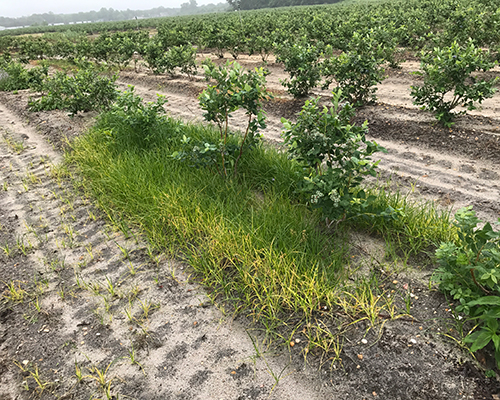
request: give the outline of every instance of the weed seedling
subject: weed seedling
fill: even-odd
[[[132,342],[131,347],[131,348],[132,349],[128,350],[129,354],[129,358],[132,365],[138,365],[139,367],[142,371],[144,375],[146,375],[145,371],[142,365],[137,361],[136,354],[133,344]]]
[[[137,274],[138,270],[142,265],[136,268],[133,263],[129,260],[127,261],[129,262],[128,269],[131,276],[135,276]]]
[[[155,304],[148,300],[145,300],[144,302],[139,299],[140,306],[143,311],[143,316],[142,314],[143,320],[147,320],[151,311],[155,309],[161,308],[159,303]]]
[[[27,180],[33,184],[41,183],[42,182],[40,178],[36,176],[33,172],[29,171],[28,170],[26,177]]]
[[[410,292],[408,292],[405,297],[404,300],[407,314],[410,315],[411,313],[411,296]]]
[[[103,295],[101,295],[101,296],[103,300],[105,312],[109,313],[111,306],[107,298]]]
[[[130,259],[130,251],[126,248],[122,246],[115,241],[115,243],[120,250],[122,254],[122,259]]]
[[[37,364],[35,365],[33,370],[30,370],[30,375],[35,381],[37,385],[37,390],[40,395],[44,390],[53,385],[53,382],[47,381],[44,380],[40,375]]]
[[[88,214],[88,220],[91,221],[96,221],[96,217],[92,211],[91,210],[87,210]]]
[[[100,284],[97,282],[91,282],[88,286],[93,293],[97,295],[99,295],[101,290]]]
[[[75,272],[75,280],[77,287],[83,290],[87,290],[89,287],[89,286],[83,279],[80,275]]]
[[[80,383],[82,382],[84,377],[83,376],[81,368],[79,367],[77,362],[75,358],[75,375],[77,379],[77,382]]]
[[[37,298],[36,296],[35,300],[32,301],[31,304],[36,310],[39,313],[43,312],[42,311],[38,296]]]
[[[18,249],[19,250],[20,250],[22,254],[26,256],[28,252],[32,249],[32,245],[29,239],[27,245],[24,241],[24,237],[22,236],[18,236],[16,239],[16,245]]]
[[[90,242],[89,244],[85,246],[85,248],[90,257],[90,260],[93,260],[94,258],[92,249],[92,245]]]
[[[134,299],[136,299],[140,292],[141,292],[141,288],[137,285],[133,287],[128,294],[128,299],[130,304]]]
[[[124,313],[127,318],[131,324],[134,320],[134,318],[132,314],[131,305],[129,307],[125,308],[124,309]]]
[[[38,316],[36,315],[23,314],[23,317],[28,323],[33,324],[37,323],[38,321]]]
[[[75,233],[72,226],[66,224],[62,224],[62,226],[63,230],[70,240],[71,241],[75,240],[74,239]]]
[[[12,253],[12,249],[10,248],[8,243],[4,243],[6,244],[4,246],[0,246],[0,248],[6,255],[8,258]]]
[[[112,297],[117,296],[116,286],[115,286],[110,278],[106,276],[107,286],[107,290],[111,295]]]
[[[25,366],[17,361],[14,361],[14,363],[17,367],[21,369],[21,371],[25,373],[29,373],[29,378],[33,379],[37,385],[36,390],[40,396],[43,392],[43,391],[54,385],[54,383],[46,380],[41,377],[40,372],[36,363],[33,368],[29,365]],[[27,379],[23,383],[25,389],[29,391],[29,385]]]
[[[290,363],[284,366],[282,370],[278,373],[274,372],[270,366],[265,356],[266,353],[261,352],[255,340],[248,331],[246,331],[252,342],[255,351],[255,355],[251,357],[251,358],[255,365],[257,358],[262,358],[266,366],[268,372],[272,377],[274,379],[275,383],[271,389],[271,393],[274,390],[281,380],[284,372],[288,367]]]
[[[23,302],[25,297],[28,294],[26,290],[22,289],[21,285],[21,281],[12,281],[8,283],[2,282],[7,286],[7,290],[5,290],[3,296],[9,301],[11,301],[15,303],[21,303]]]
[[[89,378],[95,381],[98,385],[103,394],[105,394],[107,398],[111,398],[111,388],[112,382],[119,378],[115,377],[109,377],[108,374],[110,368],[115,362],[120,359],[116,359],[111,362],[104,368],[100,369],[94,365],[89,368],[89,373],[81,378]]]
[[[21,141],[18,142],[6,135],[3,136],[4,141],[9,148],[13,151],[18,154],[20,154],[24,151],[25,147],[23,142]]]

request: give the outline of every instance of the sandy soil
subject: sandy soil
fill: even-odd
[[[346,332],[340,361],[332,362],[334,354],[304,354],[305,343],[300,331],[292,334],[294,347],[276,343],[270,346],[258,327],[243,317],[233,318],[231,308],[213,304],[187,266],[151,250],[138,233],[131,231],[127,236],[108,225],[94,205],[71,185],[71,176],[58,166],[65,137],[72,139],[92,123],[93,113],[69,118],[62,112],[29,113],[26,109],[27,91],[17,95],[0,93],[0,123],[3,139],[0,145],[0,286],[7,298],[14,293],[25,295],[23,301],[0,302],[0,399],[56,398],[65,399],[110,398],[165,399],[498,399],[500,386],[496,379],[485,378],[480,369],[492,369],[490,353],[479,353],[476,361],[445,335],[457,336],[457,324],[444,297],[427,286],[432,270],[385,267],[384,253],[376,239],[357,234],[353,256],[368,268],[377,270],[386,295],[399,296],[399,304],[404,307],[402,296],[411,292],[411,316],[392,320],[380,314],[374,327],[360,321]],[[414,63],[408,62],[401,71],[396,71],[379,87],[380,104],[361,109],[358,119],[370,121],[370,135],[389,150],[380,163],[382,174],[419,196],[446,206],[474,205],[482,218],[493,221],[499,217],[500,159],[498,96],[472,116],[460,117],[452,131],[434,125],[432,117],[408,104],[408,88]],[[157,93],[167,95],[169,114],[188,120],[202,120],[196,97],[205,85],[201,77],[157,77],[144,72],[122,72],[119,84],[122,91],[130,83],[147,102],[155,99]],[[269,88],[280,96],[267,105],[268,127],[263,135],[272,143],[280,142],[281,116],[292,118],[302,105],[284,94],[278,80],[285,78],[280,66],[270,65]],[[257,65],[259,59],[242,56],[240,62],[247,66]],[[331,310],[320,310],[328,320],[341,317]],[[233,128],[241,127],[237,112],[232,118]],[[13,291],[8,291],[7,282],[14,282]]]

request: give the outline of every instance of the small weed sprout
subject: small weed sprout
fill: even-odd
[[[96,295],[99,295],[101,291],[101,287],[99,283],[97,282],[90,282],[90,284],[88,286],[91,291]]]
[[[90,242],[89,244],[85,246],[85,250],[86,249],[88,254],[89,254],[91,262],[94,259],[92,247],[92,245]]]
[[[122,259],[130,259],[130,250],[123,246],[122,246],[115,241],[116,242],[114,242],[119,249],[122,254]]]
[[[10,281],[9,283],[3,282],[7,287],[3,294],[4,298],[9,301],[16,303],[22,303],[28,294],[28,292],[21,287],[21,281]]]
[[[133,318],[131,306],[130,304],[129,307],[124,308],[124,313],[127,318],[131,324],[134,320],[134,316]]]
[[[31,303],[31,305],[35,308],[38,313],[41,313],[42,311],[42,309],[39,301],[39,297],[37,296]]]
[[[138,362],[136,352],[132,342],[131,347],[131,348],[132,349],[128,350],[129,356],[130,361],[132,365],[137,365],[142,371],[145,376],[146,374],[146,373],[142,364]]]
[[[154,303],[149,300],[141,301],[143,300],[138,299],[140,304],[140,306],[143,312],[142,316],[143,320],[147,320],[151,311],[160,308],[160,304],[158,303]]]
[[[3,136],[4,141],[9,148],[14,152],[17,154],[21,154],[25,149],[24,143],[21,141],[16,141],[7,135]]]
[[[0,248],[5,254],[8,258],[11,254],[12,255],[13,252],[8,243],[6,243],[2,246],[0,246]]]
[[[25,366],[17,361],[14,361],[14,364],[21,369],[24,373],[29,373],[29,378],[33,379],[37,385],[35,389],[40,397],[44,391],[54,386],[56,383],[45,380],[41,375],[38,366],[35,364],[33,367],[29,364]],[[26,390],[29,390],[28,378],[23,383]]]
[[[93,365],[88,369],[88,374],[82,377],[82,379],[88,378],[94,381],[98,384],[100,390],[108,399],[112,398],[111,390],[111,386],[114,381],[120,379],[116,377],[108,377],[109,370],[113,364],[120,359],[116,359],[109,363],[105,368],[99,369],[97,366]]]
[[[107,290],[111,296],[116,297],[114,296],[118,296],[116,289],[116,285],[113,284],[112,280],[108,277],[106,275],[107,286]]]
[[[77,379],[77,382],[80,383],[82,382],[84,377],[82,373],[82,371],[77,362],[75,358],[75,363],[74,361],[75,367],[75,375]]]
[[[261,352],[258,345],[255,340],[248,331],[246,331],[251,341],[255,351],[255,355],[250,357],[255,365],[257,358],[262,358],[266,366],[267,372],[271,375],[275,382],[271,389],[271,393],[275,389],[280,382],[286,369],[289,367],[290,363],[284,366],[279,373],[276,373],[271,367],[265,356],[267,352]]]
[[[22,254],[26,256],[28,253],[32,248],[33,247],[30,241],[28,239],[27,244],[26,244],[24,240],[24,235],[22,236],[17,236],[16,241],[16,245],[18,250],[21,251]]]
[[[133,263],[129,260],[128,261],[128,269],[131,276],[135,276],[137,274],[139,267],[136,268]]]

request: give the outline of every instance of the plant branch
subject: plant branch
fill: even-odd
[[[234,176],[236,175],[237,171],[237,167],[240,159],[241,159],[243,151],[243,147],[249,132],[250,127],[252,118],[252,114],[250,112],[249,117],[249,118],[246,130],[241,144],[239,154],[235,162],[234,170],[233,172]]]

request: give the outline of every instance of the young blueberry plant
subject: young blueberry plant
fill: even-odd
[[[337,82],[338,86],[342,91],[344,98],[354,105],[359,106],[369,102],[374,102],[376,99],[375,93],[377,89],[377,84],[381,83],[384,78],[384,70],[382,66],[390,55],[394,53],[395,48],[395,44],[383,44],[376,40],[369,34],[365,35],[361,35],[355,32],[347,47],[346,51],[342,52],[339,56],[334,56],[331,48],[327,47],[325,50],[325,59],[321,66],[322,74],[325,78],[325,83],[322,88],[327,89],[334,80]]]
[[[276,61],[284,64],[284,70],[290,74],[290,79],[281,80],[281,84],[286,87],[288,92],[297,98],[303,97],[307,96],[311,89],[315,88],[319,83],[321,79],[320,57],[322,45],[319,43],[312,43],[305,37],[292,41],[287,41],[274,47],[277,55]]]
[[[451,296],[458,304],[456,311],[465,314],[475,325],[465,339],[465,343],[471,343],[470,351],[475,352],[492,342],[494,348],[497,364],[500,368],[500,328],[498,322],[500,318],[500,232],[493,230],[491,224],[487,223],[481,228],[477,227],[481,223],[470,206],[458,211],[455,215],[455,225],[458,229],[458,239],[453,243],[442,243],[435,253],[440,266],[434,276],[434,281],[438,283],[440,290]]]
[[[220,135],[218,143],[203,143],[194,145],[189,153],[184,151],[174,153],[174,158],[188,158],[192,161],[199,158],[204,164],[217,163],[216,168],[224,176],[229,176],[228,169],[232,168],[232,174],[236,175],[239,162],[245,149],[254,146],[260,138],[257,130],[265,128],[265,116],[262,110],[262,101],[271,97],[266,88],[265,71],[261,68],[257,68],[252,71],[245,71],[237,62],[229,62],[224,66],[217,66],[211,62],[204,62],[205,79],[216,83],[208,86],[199,96],[200,106],[204,112],[203,116],[206,121],[215,123],[218,128]],[[229,118],[231,114],[240,108],[244,109],[247,119],[246,130],[236,146],[228,140],[232,133],[229,129]],[[192,145],[190,138],[184,138],[184,144]]]
[[[36,111],[62,109],[69,111],[71,116],[75,115],[79,112],[86,112],[94,110],[107,110],[116,99],[118,94],[115,83],[119,75],[114,75],[110,77],[100,75],[98,69],[89,62],[85,60],[80,60],[78,69],[72,76],[64,72],[56,72],[56,74],[44,80],[41,86],[42,97],[37,99],[30,98],[28,104],[30,111]]]
[[[295,123],[282,119],[284,126],[283,136],[291,157],[295,158],[304,168],[304,177],[299,190],[313,208],[320,208],[327,220],[336,221],[344,219],[348,216],[362,212],[373,199],[367,198],[365,192],[360,188],[365,176],[370,175],[375,176],[375,170],[378,163],[371,160],[370,156],[376,152],[386,150],[375,143],[368,141],[365,136],[368,129],[367,122],[360,126],[355,125],[350,122],[354,115],[354,110],[351,104],[347,103],[341,104],[342,90],[333,91],[332,107],[319,107],[320,98],[307,100]]]
[[[419,105],[423,109],[431,111],[442,124],[449,127],[453,124],[454,115],[451,111],[461,104],[469,110],[476,109],[475,102],[481,103],[484,99],[492,97],[495,91],[493,86],[497,79],[484,80],[472,74],[479,71],[487,71],[494,67],[496,63],[492,61],[488,52],[475,47],[474,42],[470,40],[464,45],[460,45],[455,41],[450,47],[436,48],[427,53],[422,52],[421,59],[421,71],[414,73],[423,77],[423,86],[411,86],[411,94],[414,104]],[[463,111],[457,114],[466,113]]]

